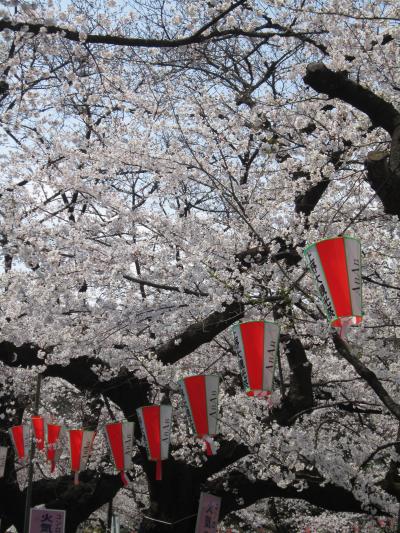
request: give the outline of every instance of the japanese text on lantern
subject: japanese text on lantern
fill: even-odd
[[[168,443],[170,438],[171,417],[166,416],[161,427],[161,439],[164,443]]]
[[[244,359],[244,352],[239,335],[239,326],[238,326],[233,329],[234,345],[236,353],[240,354],[239,355],[239,365],[243,383],[245,389],[250,389],[247,373],[245,366]]]
[[[149,457],[151,456],[150,449],[148,441],[146,437],[146,430],[145,426],[144,421],[141,414],[138,417],[140,427],[142,436],[142,440],[141,443],[145,445],[148,456]]]
[[[360,260],[357,258],[353,258],[353,265],[351,265],[351,269],[350,269],[354,274],[353,285],[351,286],[351,290],[355,292],[360,291],[361,289],[361,277]]]
[[[327,291],[324,283],[322,279],[322,272],[318,267],[315,256],[313,255],[314,249],[311,249],[307,251],[308,266],[314,275],[317,282],[318,288],[319,293],[322,300],[326,309],[328,316],[331,318],[335,317],[336,313],[331,301],[330,297]]]
[[[209,402],[210,406],[209,416],[211,419],[211,417],[215,418],[217,417],[218,409],[218,389],[212,389],[210,392]]]
[[[276,340],[272,338],[271,339],[269,348],[265,351],[267,352],[267,356],[265,359],[265,369],[273,369],[274,367],[275,356],[276,350]]]
[[[85,463],[88,461],[90,455],[92,443],[92,440],[91,435],[90,437],[84,440],[82,450],[82,462]]]

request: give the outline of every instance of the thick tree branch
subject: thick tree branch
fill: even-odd
[[[154,282],[140,278],[137,278],[127,274],[124,274],[122,277],[128,281],[155,288],[174,292],[178,292],[190,295],[205,297],[209,294],[202,291],[196,291],[191,289],[183,288],[178,287],[165,284],[161,284],[156,282]]]
[[[290,372],[290,381],[289,390],[282,400],[282,405],[274,409],[272,413],[277,422],[282,425],[289,425],[293,424],[296,415],[302,411],[310,409],[313,405],[313,391],[311,379],[312,369],[312,364],[308,361],[305,350],[300,339],[291,337],[287,335],[282,335],[281,339],[285,347],[285,353],[289,364]]]
[[[360,504],[354,497],[352,493],[343,488],[328,484],[321,486],[322,479],[312,481],[309,476],[303,478],[307,482],[308,486],[301,491],[296,490],[292,485],[283,489],[270,479],[251,481],[242,473],[238,471],[231,471],[227,477],[221,478],[207,483],[207,490],[214,494],[222,497],[221,518],[233,511],[247,507],[263,498],[274,497],[278,497],[290,499],[301,499],[324,509],[336,512],[365,513]],[[240,498],[234,494],[234,489],[239,489]],[[229,489],[227,491],[223,486],[227,481]]]
[[[312,186],[303,193],[296,196],[295,203],[295,209],[296,213],[302,213],[307,216],[309,216],[315,207],[330,183],[330,179],[323,179],[316,184]]]
[[[216,33],[218,36],[220,32],[212,32],[205,35],[206,32],[239,6],[245,3],[246,0],[237,0],[211,20],[205,24],[191,35],[187,37],[172,39],[133,38],[115,35],[100,35],[92,34],[84,35],[80,32],[71,30],[61,26],[30,22],[13,22],[7,18],[0,19],[0,32],[6,29],[13,31],[24,31],[36,35],[43,33],[52,35],[57,34],[66,39],[75,42],[82,42],[96,44],[104,44],[133,47],[164,48],[169,48],[180,47],[204,42],[214,38]]]
[[[363,364],[359,358],[352,354],[346,342],[335,332],[332,336],[335,346],[341,356],[351,364],[358,374],[372,389],[392,414],[400,421],[400,405],[393,400],[393,399],[382,385],[375,373],[370,370],[367,366]]]
[[[239,444],[234,441],[219,440],[220,446],[217,455],[208,457],[207,462],[201,470],[201,480],[204,481],[215,474],[223,470],[223,469],[251,453],[248,447],[242,444]]]
[[[388,443],[386,443],[378,447],[371,453],[368,456],[363,462],[360,466],[360,469],[364,468],[375,456],[377,454],[381,451],[391,447],[400,445],[400,441],[396,440]]]
[[[379,151],[373,151],[368,153],[365,163],[367,171],[367,181],[381,200],[384,207],[384,212],[388,214],[397,215],[400,219],[400,173],[398,168],[395,173],[391,167],[390,160],[392,156],[396,151],[400,152],[400,145],[398,149],[392,149],[391,153]]]
[[[212,313],[205,319],[189,326],[180,334],[161,346],[156,348],[156,352],[158,357],[163,363],[168,364],[174,363],[183,357],[191,353],[201,345],[211,341],[217,335],[238,320],[243,317],[244,311],[243,305],[239,302],[234,302],[225,306],[225,309],[221,312],[217,311]]]
[[[313,63],[307,66],[307,72],[303,81],[317,92],[326,94],[332,98],[337,98],[347,103],[368,115],[374,127],[382,127],[392,136],[396,127],[400,124],[400,114],[393,105],[387,102],[382,98],[363,86],[350,80],[346,71],[335,72],[326,67],[323,63]]]
[[[303,31],[295,32],[291,28],[270,22],[262,27],[264,29],[246,30],[236,27],[219,30],[214,28],[219,22],[247,0],[238,0],[189,36],[174,39],[164,38],[137,38],[106,34],[102,35],[96,34],[87,34],[61,26],[35,22],[14,22],[7,18],[0,19],[0,31],[8,30],[16,32],[23,31],[33,35],[45,34],[56,35],[73,42],[144,48],[176,48],[205,43],[213,40],[230,39],[236,37],[245,37],[267,41],[272,37],[295,38],[304,43],[312,44],[326,55],[326,47],[314,40],[312,36],[325,31]],[[262,31],[269,28],[277,31]]]
[[[366,163],[367,173],[367,180],[381,200],[386,213],[396,215],[400,218],[400,113],[393,105],[363,86],[349,79],[346,71],[334,72],[321,63],[313,63],[308,66],[304,82],[318,92],[326,94],[332,98],[337,98],[347,103],[366,114],[371,120],[373,127],[380,127],[386,130],[391,137],[391,145],[390,152],[369,152]]]

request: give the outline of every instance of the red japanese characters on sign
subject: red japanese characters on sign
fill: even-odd
[[[207,493],[202,492],[200,496],[199,506],[197,518],[196,527],[195,533],[216,533],[221,503],[221,498]]]
[[[29,533],[64,533],[65,527],[65,518],[66,512],[63,510],[51,510],[43,508],[39,509],[31,509],[29,529]]]

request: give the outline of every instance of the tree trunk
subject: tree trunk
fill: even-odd
[[[196,519],[201,489],[199,469],[183,464],[170,461],[163,461],[162,481],[155,481],[155,463],[146,464],[148,471],[150,496],[151,500],[150,508],[144,512],[144,517],[138,533],[193,533],[195,529]]]

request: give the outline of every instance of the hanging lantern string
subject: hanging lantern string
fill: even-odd
[[[169,522],[153,518],[143,514],[143,517],[151,521],[168,525],[172,526],[179,523],[194,517],[198,515],[197,514],[196,512],[195,514],[189,515],[182,518],[174,522]]]
[[[120,471],[120,477],[122,482],[125,487],[127,487],[129,484],[129,482],[124,471]]]
[[[162,461],[161,459],[157,459],[156,462],[156,480],[158,481],[162,480]]]
[[[109,400],[108,399],[104,393],[103,392],[102,396],[104,400],[107,410],[109,414],[109,415],[113,421],[116,421],[116,418],[113,411],[112,411]]]

